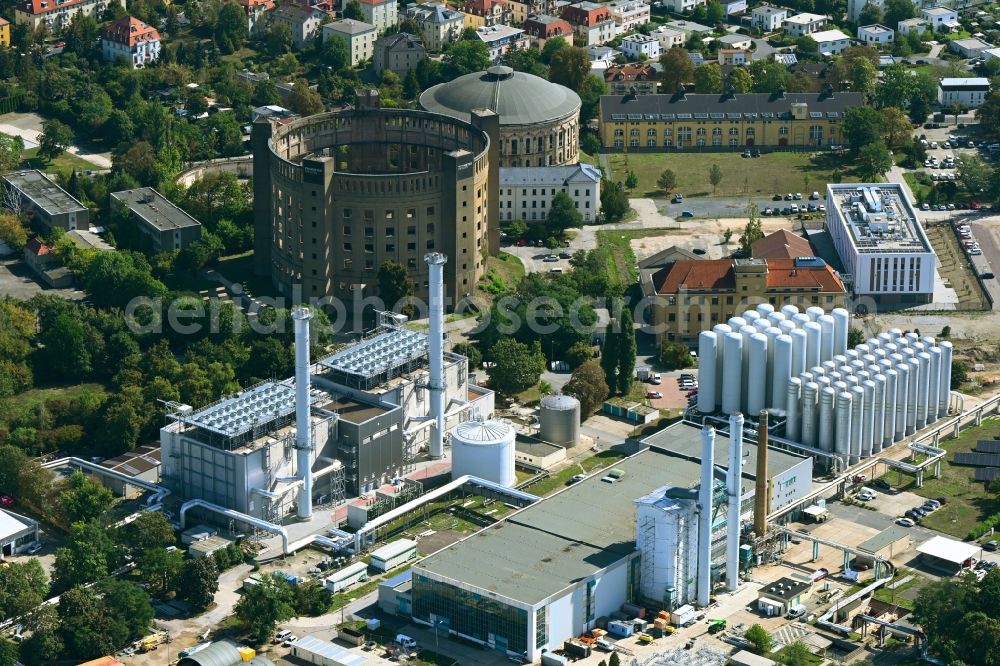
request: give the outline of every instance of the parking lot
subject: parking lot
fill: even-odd
[[[684,409],[688,404],[688,393],[697,388],[697,384],[682,386],[681,375],[690,375],[696,383],[697,369],[682,370],[659,373],[661,378],[661,383],[656,385],[648,381],[644,383],[649,404],[653,407],[661,409]],[[650,397],[651,394],[659,393],[661,397]]]
[[[28,299],[38,294],[56,295],[71,300],[81,300],[86,296],[85,292],[75,289],[54,289],[46,287],[38,281],[27,265],[19,258],[5,258],[0,261],[0,294],[22,299]]]

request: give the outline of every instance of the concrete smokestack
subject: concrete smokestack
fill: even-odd
[[[768,444],[768,415],[767,411],[762,411],[759,416],[758,438],[756,462],[755,487],[754,532],[759,538],[766,534],[769,505],[768,460],[767,448]]]
[[[441,459],[444,454],[443,438],[445,421],[444,414],[443,354],[443,267],[448,259],[443,253],[427,253],[424,258],[429,270],[429,327],[430,405],[431,415],[435,420],[429,447],[429,451],[431,459]]]
[[[715,429],[709,426],[702,429],[702,439],[701,479],[699,493],[700,514],[698,548],[698,557],[697,602],[700,607],[705,607],[709,604],[711,588],[711,563],[713,508],[712,504],[714,480],[714,459]]]
[[[729,497],[727,523],[727,550],[726,571],[727,587],[730,592],[735,592],[739,585],[739,564],[740,524],[742,483],[741,474],[743,451],[743,434],[744,418],[742,414],[738,413],[730,416],[730,438],[729,457],[727,471],[727,488]]]
[[[305,308],[299,308],[292,312],[295,346],[296,427],[296,438],[295,443],[297,466],[297,474],[302,480],[297,503],[297,518],[305,521],[312,517],[312,443],[310,411],[310,326],[311,312]]]

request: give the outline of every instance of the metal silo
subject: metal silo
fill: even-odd
[[[822,329],[819,323],[810,321],[803,326],[807,336],[806,361],[807,367],[814,367],[820,365],[821,361],[821,347]]]
[[[580,402],[575,397],[564,395],[551,395],[543,397],[540,403],[539,420],[539,438],[547,442],[570,448],[576,446],[579,441],[579,430],[581,418],[580,411]]]
[[[907,411],[907,401],[909,392],[910,372],[910,368],[909,364],[900,362],[894,367],[897,373],[896,394],[896,415],[894,441],[901,441],[906,435]]]
[[[467,475],[483,478],[505,486],[512,486],[516,484],[515,465],[515,446],[516,432],[511,424],[501,421],[473,421],[462,422],[453,429],[451,434],[452,456],[452,477],[456,478]]]
[[[876,455],[880,453],[883,447],[885,428],[885,400],[887,384],[887,379],[885,375],[877,373],[874,377],[875,386],[874,409],[874,425],[872,437],[872,455]]]
[[[798,329],[792,329],[789,334],[792,340],[792,359],[791,372],[792,376],[799,376],[806,368],[806,359],[807,335],[804,330]]]
[[[723,342],[724,346],[723,379],[721,397],[721,408],[724,413],[729,414],[741,411],[742,360],[743,338],[740,333],[732,332],[725,335]]]
[[[786,305],[781,308],[782,315],[783,313],[787,319],[792,319],[795,315],[799,313],[798,307],[794,305]]]
[[[939,418],[943,418],[947,417],[950,405],[950,401],[953,347],[951,342],[944,341],[939,344],[942,353],[939,392],[939,399],[938,412]]]
[[[940,396],[941,359],[942,357],[941,348],[933,345],[930,349],[931,360],[930,389],[928,400],[928,423],[932,423],[940,418],[939,408]]]
[[[811,381],[803,385],[802,413],[801,424],[801,443],[810,446],[816,446],[818,385]]]
[[[750,336],[750,341],[748,357],[747,388],[746,403],[749,414],[757,414],[765,408],[767,395],[766,387],[768,342],[767,336],[761,333],[755,333]]]
[[[930,396],[931,362],[931,355],[925,351],[921,351],[917,356],[920,368],[920,377],[918,389],[917,408],[917,431],[926,427],[928,420],[928,404]]]
[[[817,323],[819,323],[821,328],[820,353],[820,362],[830,361],[836,353],[835,334],[835,319],[830,315],[823,314],[817,318]]]
[[[887,448],[891,446],[895,438],[896,426],[896,416],[897,386],[899,375],[895,369],[890,368],[884,371],[886,378],[885,409],[885,419],[883,435],[882,447]]]
[[[716,379],[716,368],[718,345],[718,338],[716,332],[704,331],[699,334],[699,390],[697,402],[698,410],[704,413],[715,412],[717,388],[715,383]]]
[[[800,429],[801,395],[802,381],[797,377],[791,377],[788,381],[787,385],[786,400],[786,426],[785,437],[792,441],[800,441]]]
[[[864,418],[865,417],[864,408],[865,390],[860,386],[853,386],[850,390],[853,402],[852,406],[851,421],[850,464],[855,464],[860,461]]]
[[[769,317],[775,310],[774,306],[768,303],[761,303],[756,306],[756,311],[765,317]]]
[[[848,347],[849,314],[847,310],[843,308],[835,308],[831,313],[834,319],[835,354],[844,354]]]
[[[834,444],[836,455],[842,459],[845,464],[849,464],[852,416],[853,408],[853,398],[851,393],[845,391],[836,395],[835,417],[836,421]]]
[[[816,306],[812,306],[807,308],[805,314],[807,314],[811,321],[817,321],[820,317],[825,315],[825,311],[820,307]]]
[[[835,429],[834,416],[834,410],[836,391],[830,385],[822,388],[820,395],[819,422],[819,428],[818,439],[820,448],[826,451],[834,451],[834,433]]]
[[[870,380],[866,380],[862,383],[862,387],[864,394],[863,417],[861,443],[861,457],[866,459],[872,457],[873,445],[873,439],[875,428],[875,399],[877,387],[874,381]]]

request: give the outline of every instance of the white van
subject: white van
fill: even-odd
[[[416,641],[410,637],[406,635],[402,634],[397,634],[395,641],[398,645],[406,649],[417,649],[418,645]]]
[[[277,632],[275,636],[275,642],[280,643],[282,642],[292,635],[292,632],[289,630],[282,630]]]

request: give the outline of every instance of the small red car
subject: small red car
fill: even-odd
[[[15,500],[11,497],[4,495],[0,495],[0,505],[8,507],[15,505]]]
[[[852,482],[855,483],[862,483],[866,481],[867,479],[866,475],[856,475],[852,477]]]

